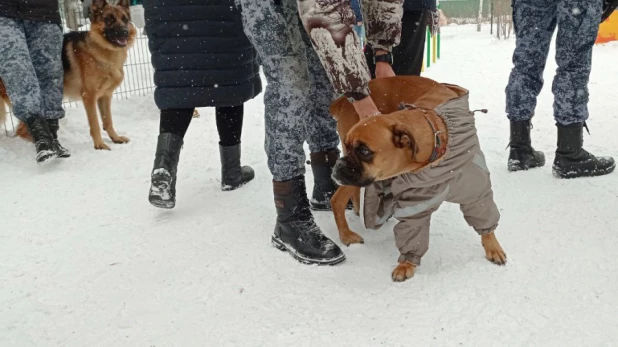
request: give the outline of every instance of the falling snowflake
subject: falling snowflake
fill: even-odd
[[[188,30],[189,28],[190,27],[186,24],[185,23],[182,27],[183,30]]]
[[[573,7],[572,13],[573,15],[577,15],[581,14],[581,10],[579,8],[575,7],[574,9]]]

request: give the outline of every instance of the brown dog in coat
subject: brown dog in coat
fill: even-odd
[[[362,237],[349,229],[345,216],[347,202],[352,200],[357,214],[361,213],[366,227],[377,229],[393,216],[400,221],[395,229],[395,240],[400,251],[399,264],[392,273],[393,280],[402,281],[413,276],[414,270],[427,250],[429,242],[429,223],[431,215],[445,201],[459,204],[466,220],[480,235],[487,259],[497,264],[505,264],[506,256],[494,234],[500,215],[494,201],[489,174],[476,132],[473,113],[468,108],[468,92],[460,87],[438,83],[429,79],[415,76],[399,76],[373,80],[369,85],[372,97],[382,115],[360,120],[352,105],[343,97],[331,104],[330,112],[338,120],[338,130],[343,144],[344,155],[335,165],[333,177],[340,185],[331,202],[341,241],[345,244],[363,243]],[[365,187],[365,198],[361,207],[360,187]]]

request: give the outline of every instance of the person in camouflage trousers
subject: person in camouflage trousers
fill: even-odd
[[[339,247],[324,235],[313,219],[312,210],[331,210],[330,199],[337,187],[331,178],[332,169],[340,154],[338,149],[339,141],[335,121],[328,112],[330,104],[337,95],[345,94],[354,105],[361,117],[377,114],[378,110],[369,95],[368,83],[371,78],[358,37],[353,28],[357,21],[348,0],[238,0],[242,7],[244,30],[258,52],[268,84],[264,96],[266,125],[265,149],[268,157],[268,165],[272,174],[277,220],[272,241],[274,246],[289,253],[299,261],[310,264],[333,265],[345,260],[345,256]],[[398,44],[401,31],[402,0],[369,0],[363,4],[365,23],[367,27],[367,38],[376,50],[376,55],[386,55]],[[308,143],[311,152],[310,161],[314,178],[314,187],[311,201],[307,196],[304,177],[305,163],[304,142]],[[378,77],[394,75],[391,67],[380,63]]]
[[[16,1],[0,0],[0,31],[2,35],[0,42],[0,78],[4,84],[12,104],[15,117],[24,122],[34,140],[37,153],[36,160],[40,165],[58,157],[69,157],[69,152],[60,145],[57,139],[58,119],[65,117],[62,105],[63,95],[63,68],[61,58],[63,36],[57,1],[35,0],[20,5]]]
[[[589,100],[588,83],[591,69],[592,51],[597,35],[603,12],[603,0],[513,0],[513,19],[516,36],[516,47],[513,57],[514,66],[506,90],[506,107],[511,129],[508,171],[518,171],[543,166],[545,162],[545,155],[531,147],[530,130],[538,96],[543,86],[543,74],[553,34],[557,26],[556,59],[558,67],[552,88],[555,100],[553,108],[558,131],[558,142],[553,168],[554,175],[561,178],[572,178],[610,174],[616,166],[613,158],[596,157],[583,149],[583,131],[589,116],[587,104]]]

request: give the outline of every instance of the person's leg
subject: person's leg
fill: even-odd
[[[567,178],[604,175],[612,172],[616,165],[612,158],[598,158],[583,149],[583,129],[589,116],[588,109],[589,94],[588,89],[588,84],[591,68],[593,46],[597,36],[603,10],[601,1],[568,0],[560,0],[558,7],[558,30],[556,46],[556,59],[558,66],[552,89],[555,98],[554,105],[554,115],[558,129],[558,147],[552,172],[558,177]]]
[[[58,136],[59,125],[58,120],[64,117],[65,113],[63,107],[63,90],[64,72],[61,58],[62,54],[63,37],[62,30],[59,25],[50,23],[31,21],[25,21],[24,26],[31,60],[39,83],[41,95],[40,106],[43,117],[47,120],[48,126],[56,144],[61,153],[60,157],[66,158],[70,156],[70,152],[59,143]]]
[[[393,49],[393,58],[394,60],[393,69],[396,75],[414,75],[419,76],[421,72],[422,68],[425,41],[426,37],[426,26],[427,20],[430,15],[430,11],[405,11],[402,20],[402,30],[401,43]]]
[[[239,188],[254,178],[254,170],[248,166],[241,166],[240,162],[241,156],[241,140],[244,105],[228,107],[216,107],[216,123],[220,141],[221,179],[222,191],[230,191]]]
[[[186,109],[166,109],[160,111],[160,126],[155,157],[153,168],[151,175],[151,186],[149,192],[149,202],[154,206],[160,208],[170,209],[175,207],[176,197],[176,192],[177,170],[180,152],[184,142],[183,139],[189,126],[193,116],[194,109],[188,108]]]
[[[314,179],[314,187],[312,197],[310,201],[312,209],[320,211],[331,211],[331,200],[337,186],[331,177],[336,160],[340,157],[339,144],[339,136],[336,129],[337,123],[329,112],[330,105],[336,96],[332,86],[318,56],[312,47],[308,35],[302,26],[299,28],[307,54],[310,86],[306,96],[310,101],[310,109],[305,124],[308,145],[311,152],[311,166]]]
[[[219,135],[220,143],[221,146],[233,146],[238,145],[241,141],[244,112],[244,105],[238,105],[240,106],[224,107],[216,107],[216,124]]]
[[[171,133],[183,138],[185,135],[192,120],[194,109],[168,109],[160,111],[160,128],[159,133],[162,134],[167,133]]]
[[[24,122],[33,138],[37,152],[36,159],[39,164],[44,164],[58,157],[60,152],[49,129],[48,125],[43,116],[41,108],[41,92],[38,79],[30,55],[24,21],[4,17],[0,17],[0,32],[4,33],[4,38],[0,42],[0,74],[12,104],[14,116]]]
[[[514,0],[512,5],[513,9],[513,20],[516,37],[516,46],[513,56],[514,67],[511,72],[508,84],[506,88],[506,110],[510,123],[510,152],[507,167],[509,171],[518,171],[543,166],[546,158],[542,152],[535,151],[531,144],[530,132],[532,119],[536,107],[537,99],[543,85],[543,74],[553,33],[555,29],[557,20],[557,0]]]
[[[0,32],[2,32],[4,37],[0,42],[0,75],[5,85],[7,92],[12,104],[12,109],[14,116],[20,120],[25,121],[32,117],[42,117],[41,106],[41,95],[39,83],[30,55],[23,21],[4,17],[0,17]]]
[[[557,19],[557,0],[513,0],[513,19],[516,38],[516,46],[513,56],[513,67],[506,90],[506,111],[511,121],[519,121],[530,120],[533,116],[539,94],[543,86],[543,76],[552,37],[556,27]]]
[[[266,138],[265,147],[268,158],[268,165],[273,177],[273,186],[278,217],[272,242],[279,249],[287,251],[299,261],[306,263],[333,265],[342,261],[346,258],[339,247],[323,235],[321,231],[314,221],[307,196],[304,177],[305,169],[305,157],[303,145],[307,137],[305,125],[308,118],[312,102],[308,97],[310,88],[308,61],[299,26],[296,0],[266,1],[241,0],[244,30],[258,52],[267,81],[264,97]]]

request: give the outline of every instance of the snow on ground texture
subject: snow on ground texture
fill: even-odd
[[[504,115],[504,89],[508,78],[514,41],[495,41],[486,32],[476,33],[473,25],[443,29],[443,59],[429,70],[427,76],[471,89],[471,108],[489,108],[489,115],[477,114],[479,133],[491,172],[497,201],[503,216],[497,235],[508,255],[508,266],[498,267],[485,260],[479,237],[467,226],[457,206],[445,204],[433,219],[430,248],[414,278],[398,285],[389,278],[398,256],[390,225],[378,231],[364,231],[355,217],[349,216],[351,226],[365,238],[365,244],[344,249],[348,260],[336,267],[304,266],[269,245],[275,217],[269,173],[263,148],[263,106],[261,97],[248,104],[243,139],[243,162],[256,168],[256,180],[234,192],[220,192],[217,140],[213,109],[204,110],[189,130],[181,157],[176,208],[171,211],[155,210],[147,201],[150,173],[158,130],[158,114],[151,97],[113,102],[116,130],[132,139],[128,145],[111,145],[111,152],[94,151],[83,109],[70,109],[59,135],[74,156],[43,168],[36,166],[32,146],[0,134],[1,207],[0,212],[0,346],[309,346],[328,343],[343,346],[447,346],[454,345],[477,346],[597,346],[617,343],[618,261],[614,254],[618,241],[618,175],[568,181],[554,179],[550,167],[510,175],[506,170],[508,122]],[[595,47],[591,84],[591,133],[585,137],[587,147],[592,153],[618,156],[615,86],[617,44]],[[534,144],[552,160],[555,142],[550,85],[555,67],[552,51],[533,129]],[[318,213],[316,219],[327,235],[339,242],[331,213]]]

